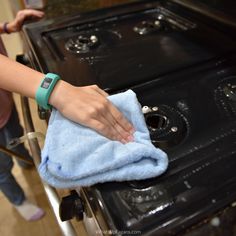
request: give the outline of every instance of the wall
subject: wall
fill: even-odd
[[[23,49],[22,48],[22,44],[20,36],[18,33],[12,33],[14,34],[6,35],[8,34],[3,34],[1,35],[10,58],[15,59],[15,56],[18,54],[22,53]],[[14,17],[15,11],[16,13],[19,8],[20,10],[20,0],[19,3],[16,1],[12,1],[0,0],[0,7],[1,5],[0,12],[0,22],[7,22],[11,21]]]

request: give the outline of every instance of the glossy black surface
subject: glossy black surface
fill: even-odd
[[[145,116],[153,143],[167,152],[170,160],[169,168],[165,174],[157,178],[137,182],[109,183],[98,185],[84,191],[102,230],[111,229],[114,235],[130,235],[135,233],[143,235],[201,235],[205,232],[215,235],[225,229],[232,233],[227,222],[233,222],[230,214],[226,213],[226,206],[230,213],[235,211],[230,205],[236,199],[236,147],[235,143],[236,137],[236,54],[233,29],[223,31],[210,21],[202,18],[195,12],[168,1],[143,1],[132,4],[97,11],[56,21],[54,20],[26,26],[24,30],[30,52],[29,56],[35,67],[43,71],[59,73],[64,80],[76,85],[97,84],[111,93],[119,92],[130,88],[134,90],[142,106],[146,106],[149,111]],[[219,223],[210,221],[216,218],[228,220]]]
[[[48,71],[59,73],[63,79],[75,85],[85,85],[97,83],[101,88],[108,90],[114,90],[126,88],[133,85],[154,79],[158,76],[197,64],[225,53],[233,47],[234,43],[223,34],[192,19],[185,18],[163,7],[165,5],[158,1],[153,1],[149,4],[145,3],[131,4],[129,8],[116,8],[112,11],[108,9],[85,17],[74,18],[73,22],[66,24],[62,21],[58,26],[49,22],[41,24],[37,27],[28,25],[25,29],[32,41],[32,46],[39,59],[46,56],[47,60],[41,60],[41,66],[43,71]],[[97,42],[92,46],[88,46],[83,50],[78,50],[78,44],[82,43],[82,47],[87,45],[91,37],[96,37]],[[147,27],[147,33],[141,34],[137,29],[141,29]],[[155,22],[159,22],[160,27],[155,27]]]
[[[207,0],[209,1],[201,0],[192,0],[192,2],[199,3],[201,3],[203,6],[214,9],[218,11],[227,16],[233,17],[235,21],[236,19],[236,4],[234,0],[227,0],[221,1],[223,0]]]
[[[184,134],[177,144],[164,146],[170,161],[168,171],[161,177],[149,180],[136,182],[109,184],[99,186],[97,191],[101,194],[112,224],[119,230],[134,230],[142,232],[142,235],[169,235],[178,233],[202,219],[213,217],[216,212],[234,200],[236,196],[236,178],[235,174],[236,162],[236,148],[235,144],[236,136],[236,102],[228,98],[222,90],[229,83],[235,83],[236,75],[236,58],[229,58],[229,60],[215,61],[193,69],[179,73],[133,88],[143,106],[158,107],[164,106],[172,107],[174,111],[180,113],[186,125]],[[170,137],[167,132],[162,135],[162,140],[169,141]],[[157,131],[162,132],[162,127]]]

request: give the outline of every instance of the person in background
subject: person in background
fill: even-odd
[[[133,141],[133,136],[134,130],[133,126],[123,115],[107,98],[108,94],[95,85],[80,87],[76,87],[62,80],[58,80],[53,89],[48,99],[48,104],[60,111],[62,115],[71,120],[85,126],[93,129],[102,135],[112,140],[120,141],[124,144]],[[10,59],[3,55],[0,55],[0,88],[21,94],[30,98],[35,98],[38,88],[42,88],[43,82],[45,75]],[[5,100],[0,97],[0,121],[6,121],[1,123],[3,130],[10,116],[11,112],[12,101],[9,94],[1,90],[2,93]],[[31,219],[38,212],[41,210],[29,203],[24,197],[18,202],[12,202],[23,216],[26,219]],[[0,168],[0,187],[4,192],[4,188],[12,188],[10,180],[14,182],[15,186],[17,185],[10,172],[12,164],[9,164],[8,173],[9,176],[4,176],[5,168],[4,171]],[[8,27],[5,23],[1,27],[0,32],[5,33],[14,32],[15,28],[12,32],[10,22]],[[34,11],[34,17],[41,18],[43,14],[39,14]],[[23,21],[21,21],[21,26],[18,22],[18,30],[21,28]],[[27,207],[23,207],[25,202],[27,202]],[[32,17],[31,13],[26,16]],[[17,194],[14,196],[19,199]],[[23,209],[20,212],[19,208]],[[19,185],[17,191],[19,192]]]
[[[43,217],[44,211],[40,208],[29,201],[26,197],[22,189],[12,174],[13,161],[12,158],[3,153],[0,152],[0,189],[10,202],[20,214],[25,219],[29,221],[37,220]],[[20,124],[16,108],[11,93],[1,89],[0,90],[0,145],[6,146],[9,141],[15,137],[19,137],[23,135],[23,129]],[[26,10],[22,10],[18,12],[15,18],[12,22],[0,24],[0,34],[5,33],[9,34],[21,30],[23,24],[25,20],[32,19],[38,19],[42,18],[44,14],[43,12],[28,9]],[[22,143],[13,150],[26,158],[32,160],[30,155],[28,151]],[[0,53],[6,56],[7,53],[0,37]],[[24,168],[28,168],[28,165],[21,161],[17,163]]]

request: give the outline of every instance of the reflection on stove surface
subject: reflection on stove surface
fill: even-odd
[[[136,93],[142,109],[153,144],[165,150],[168,154],[170,160],[168,171],[160,177],[141,181],[131,181],[125,184],[123,183],[111,188],[107,187],[105,191],[101,191],[103,199],[109,203],[107,206],[111,215],[115,218],[116,227],[121,230],[124,226],[128,230],[139,230],[143,232],[148,228],[148,235],[170,235],[178,232],[201,219],[203,215],[207,217],[225,204],[235,199],[236,195],[236,179],[235,172],[236,164],[235,160],[236,154],[236,109],[234,81],[236,77],[236,67],[223,70],[221,66],[215,68],[215,63],[207,63],[204,71],[199,67],[181,74],[175,73],[170,83],[162,83],[158,80],[132,87]],[[231,58],[228,63],[231,64]]]
[[[159,8],[158,11],[159,13],[157,14],[155,19],[151,20],[144,20],[140,22],[137,23],[133,28],[134,32],[138,33],[140,35],[144,35],[152,33],[157,33],[163,31],[175,31],[180,30],[185,31],[189,29],[193,28],[196,26],[192,23],[188,22],[185,20],[180,20],[177,16],[172,13],[171,13],[163,8]]]
[[[152,21],[143,21],[137,24],[133,29],[136,32],[141,35],[143,35],[151,33],[158,31],[161,31],[168,30],[169,27],[161,21],[159,20],[156,20]]]
[[[64,74],[64,71],[71,70],[75,70],[71,65],[72,61],[77,63],[78,67],[77,69],[81,71],[82,64],[86,63],[92,72],[93,77],[89,80],[91,81],[95,79],[94,83],[98,84],[101,88],[109,90],[115,87],[118,88],[121,86],[125,87],[130,83],[135,83],[140,82],[145,78],[151,78],[156,75],[156,72],[161,73],[172,70],[186,64],[191,64],[200,59],[196,54],[203,58],[208,57],[211,53],[201,50],[197,44],[195,45],[189,42],[186,38],[186,32],[194,30],[198,25],[186,19],[175,14],[164,8],[156,5],[145,10],[139,10],[139,14],[136,12],[123,14],[81,24],[75,24],[55,30],[47,31],[43,33],[43,38],[45,43],[58,62],[56,64],[51,60],[46,61],[52,67],[56,66],[55,71],[59,70],[62,77],[69,77],[73,74],[72,80],[77,82],[81,81],[81,72],[78,80],[77,73]],[[179,60],[171,55],[179,55],[183,60]],[[178,34],[175,37],[174,33]]]
[[[156,186],[144,188],[140,189],[141,188],[135,188],[135,183],[133,186],[131,181],[130,185],[134,187],[134,188],[128,191],[122,191],[115,193],[117,194],[117,198],[119,198],[122,203],[122,205],[125,205],[128,209],[134,213],[135,214],[131,214],[131,218],[126,222],[128,228],[129,227],[133,226],[132,227],[136,224],[141,220],[153,215],[157,214],[173,204],[172,199],[169,195],[169,194],[166,190],[166,189],[161,186]]]
[[[90,25],[86,27],[74,26],[68,30],[73,31],[78,35],[76,37],[72,36],[65,42],[65,48],[70,52],[78,54],[93,52],[97,52],[95,50],[99,45],[103,48],[110,44],[111,44],[109,37],[119,36],[117,39],[121,39],[126,36],[127,32],[123,32],[122,30],[116,28],[115,17],[110,22],[114,21],[113,26],[112,24],[113,31],[109,30],[105,30],[107,26],[104,22],[101,26],[98,22],[94,24],[92,30]],[[132,30],[136,33],[140,35],[147,35],[152,33],[156,33],[166,31],[185,31],[194,28],[195,24],[181,18],[177,16],[163,8],[160,7],[147,12],[142,19],[134,19],[134,26],[130,25],[126,30],[129,30],[131,35]],[[109,36],[112,32],[114,36]],[[131,37],[137,37],[135,34]]]
[[[93,35],[90,36],[86,35],[79,35],[76,39],[72,40],[74,39],[67,40],[69,41],[65,44],[65,48],[69,51],[75,53],[86,53],[93,48],[98,46],[99,42],[97,36]]]
[[[236,76],[232,76],[224,78],[215,90],[214,92],[215,94],[215,100],[217,105],[220,110],[224,112],[224,114],[228,116],[228,117],[235,116],[236,114],[236,86],[235,79],[236,81]]]
[[[184,7],[176,8],[172,1],[138,1],[129,7],[110,9],[97,13],[76,17],[64,24],[60,22],[54,27],[31,28],[37,44],[38,58],[44,71],[53,71],[60,74],[62,78],[73,85],[80,86],[95,84],[111,94],[131,89],[135,92],[142,107],[143,111],[153,144],[167,152],[169,159],[169,167],[166,173],[156,178],[136,182],[114,183],[106,183],[93,187],[94,199],[102,213],[98,220],[105,218],[110,228],[119,231],[132,230],[142,231],[142,235],[155,236],[174,235],[191,226],[211,216],[231,202],[236,199],[236,177],[235,173],[236,165],[236,87],[235,83],[236,75],[236,50],[234,37],[228,36],[225,32],[226,28],[219,30],[218,25],[206,20],[202,15],[195,14]]]

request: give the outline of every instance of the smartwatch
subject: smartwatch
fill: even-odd
[[[35,97],[37,104],[45,109],[51,109],[52,107],[48,102],[50,96],[53,90],[53,89],[60,78],[58,75],[51,73],[47,73],[45,77],[38,88],[36,92],[36,93]]]

